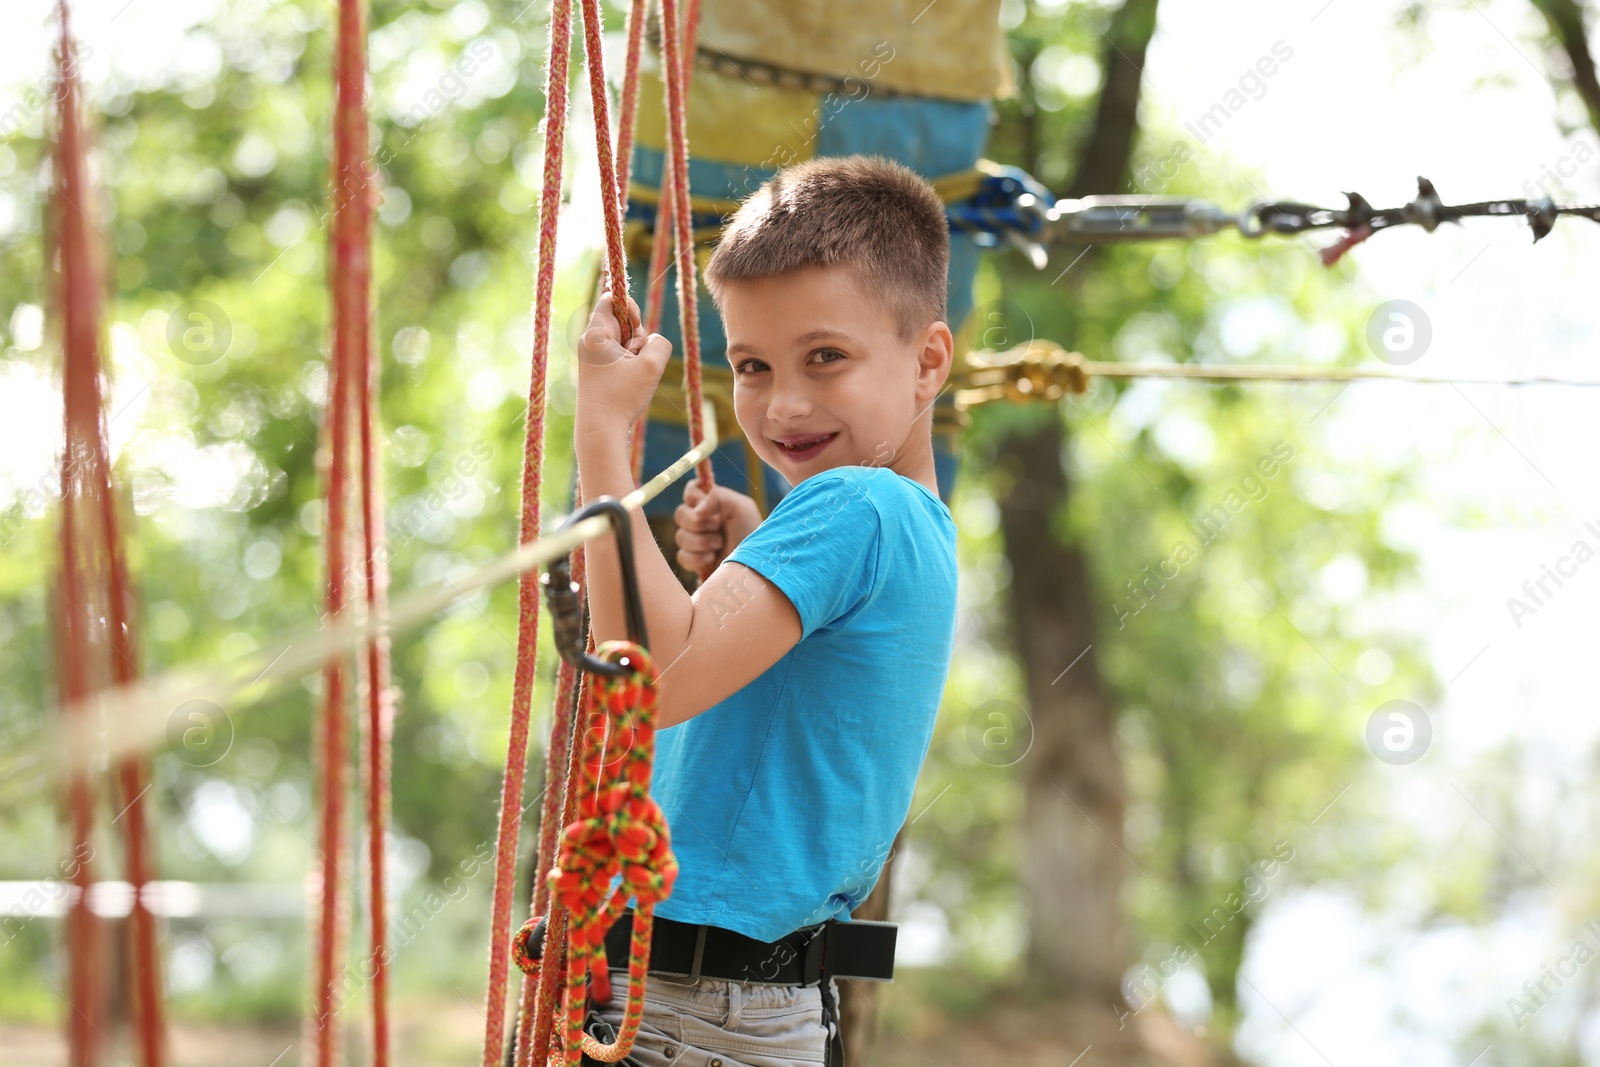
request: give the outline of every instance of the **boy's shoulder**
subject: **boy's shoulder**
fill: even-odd
[[[841,496],[869,501],[876,509],[901,513],[904,505],[916,503],[929,504],[946,519],[951,518],[948,508],[938,497],[919,482],[901,475],[887,467],[852,465],[844,465],[819,472],[808,477],[793,487],[780,503],[779,507],[792,499],[797,503],[809,499],[833,498]]]
[[[917,575],[918,596],[926,599],[947,587],[953,597],[956,532],[947,508],[928,488],[887,468],[839,467],[816,473],[796,484],[758,527],[735,546],[727,561],[747,566],[778,586],[800,614],[802,640],[821,628],[852,617],[865,602],[888,597],[879,607],[892,613],[907,595],[908,576]],[[948,582],[928,582],[934,574],[948,576]],[[918,618],[933,618],[925,611]]]

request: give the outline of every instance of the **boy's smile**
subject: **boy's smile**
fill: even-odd
[[[734,397],[737,420],[757,454],[793,485],[821,471],[849,465],[886,466],[936,491],[931,451],[931,407],[949,372],[953,340],[945,322],[931,322],[908,341],[899,339],[891,310],[859,292],[849,267],[812,267],[727,284],[721,309],[728,338],[728,359],[734,373]]]
[[[838,436],[837,432],[821,434],[797,434],[773,439],[781,448],[785,457],[796,462],[806,462],[818,455]]]

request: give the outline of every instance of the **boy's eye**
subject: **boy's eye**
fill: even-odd
[[[821,349],[816,354],[821,357],[826,357],[830,356],[837,357],[833,359],[825,358],[820,359],[819,362],[826,363],[836,362],[846,358],[845,354],[837,350],[829,349]]]
[[[740,374],[757,373],[768,368],[763,361],[751,358],[748,358],[735,365],[734,372]]]

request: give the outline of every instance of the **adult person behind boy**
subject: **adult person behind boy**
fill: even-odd
[[[909,808],[949,668],[956,607],[955,526],[936,489],[930,411],[949,374],[954,341],[945,319],[949,242],[944,206],[927,181],[893,160],[860,155],[816,158],[778,172],[737,209],[708,267],[705,281],[725,321],[738,422],[760,457],[794,486],[763,523],[751,498],[721,487],[706,494],[691,484],[677,515],[680,566],[715,570],[693,596],[685,592],[637,512],[633,517],[638,579],[660,679],[654,793],[668,819],[680,871],[672,896],[655,908],[657,945],[678,923],[704,937],[705,956],[745,960],[738,970],[693,981],[658,974],[654,954],[643,1025],[631,1058],[644,1067],[735,1064],[769,1067],[839,1061],[836,983],[764,982],[776,953],[832,918],[851,928],[849,911],[870,893]],[[665,337],[635,335],[624,348],[610,295],[600,298],[582,341],[575,423],[577,461],[584,500],[631,491],[628,432],[648,404],[671,352]],[[587,548],[590,609],[596,642],[625,637],[617,551],[609,535]],[[619,997],[593,1013],[614,1028],[623,1013]],[[625,958],[613,951],[614,983],[626,983]]]

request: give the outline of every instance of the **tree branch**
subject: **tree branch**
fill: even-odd
[[[1592,126],[1600,134],[1600,79],[1587,39],[1585,6],[1582,0],[1532,0],[1533,4],[1546,19],[1552,35],[1567,57],[1571,66],[1570,81],[1585,105]]]

